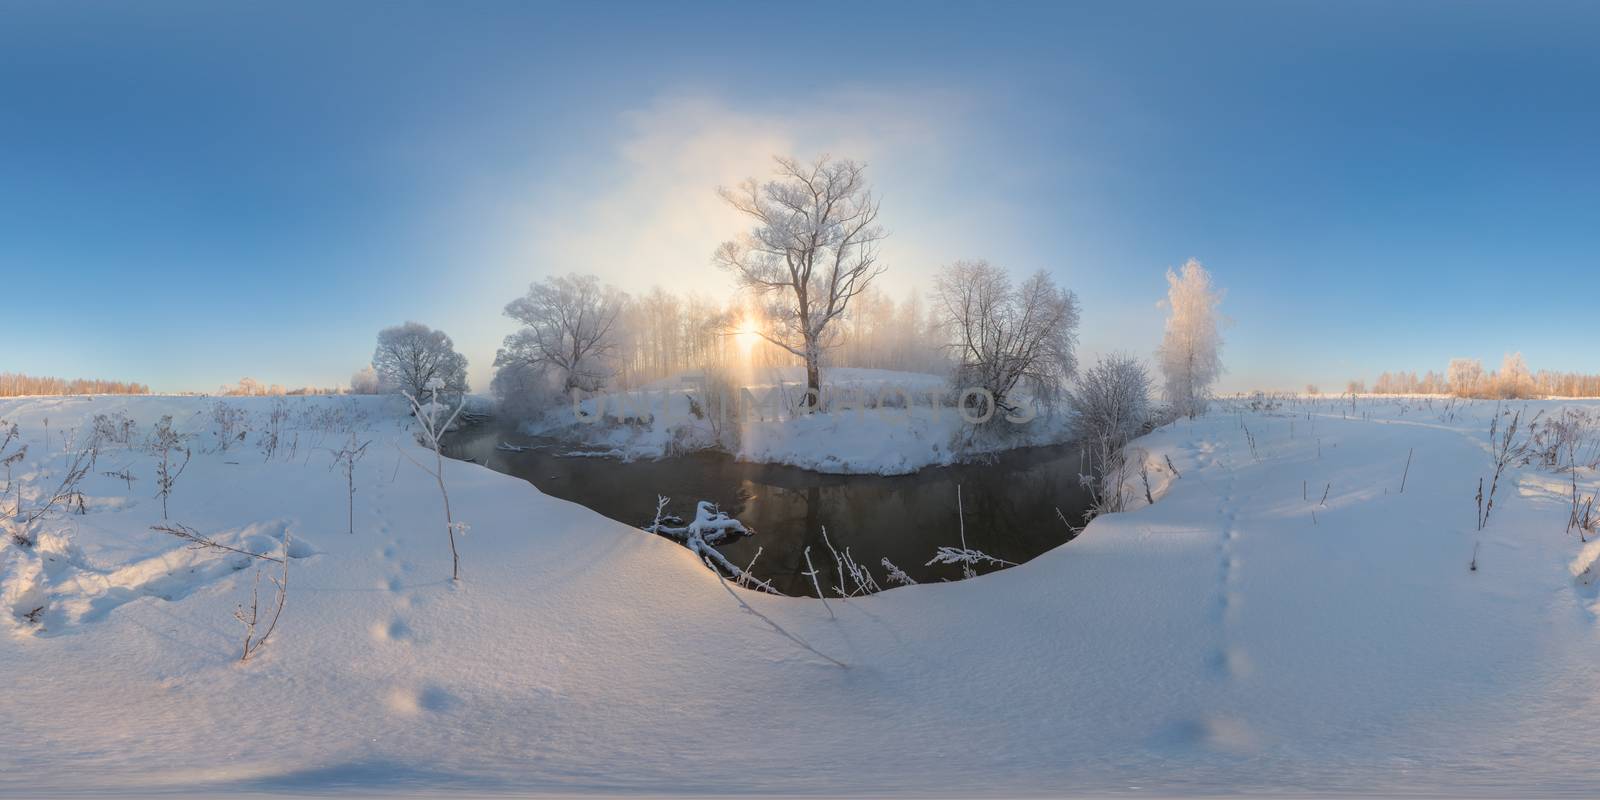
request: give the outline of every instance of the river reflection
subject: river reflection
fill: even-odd
[[[758,533],[718,547],[731,561],[744,566],[761,550],[753,572],[787,595],[815,595],[803,553],[808,545],[829,593],[840,578],[822,531],[832,546],[868,569],[888,589],[886,558],[918,582],[960,579],[960,565],[926,565],[939,547],[961,545],[956,486],[960,485],[967,546],[1018,564],[1069,540],[1071,533],[1062,518],[1079,525],[1090,498],[1079,483],[1080,451],[1074,444],[1011,451],[991,463],[932,468],[902,477],[826,475],[790,467],[741,463],[722,453],[697,453],[652,461],[622,462],[616,459],[560,456],[567,448],[555,442],[522,435],[507,426],[489,423],[470,427],[449,437],[447,453],[528,480],[545,493],[583,505],[616,520],[639,527],[652,519],[658,493],[671,499],[670,510],[691,517],[695,502],[709,499]],[[495,449],[501,441],[534,448],[521,453]],[[976,569],[981,574],[1001,567],[986,564]]]

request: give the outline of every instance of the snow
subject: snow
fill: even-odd
[[[247,597],[253,570],[148,529],[161,520],[147,452],[108,445],[86,487],[88,514],[53,517],[35,549],[0,544],[1,796],[56,793],[381,792],[952,794],[1251,792],[1593,793],[1597,782],[1588,741],[1600,704],[1597,588],[1585,579],[1600,550],[1565,532],[1570,477],[1514,466],[1487,530],[1476,531],[1476,480],[1491,469],[1486,432],[1495,404],[1383,399],[1254,409],[1231,403],[1138,440],[1157,501],[1098,519],[1075,541],[1022,565],[963,582],[910,586],[830,604],[727,587],[682,546],[543,495],[526,483],[468,463],[447,464],[452,507],[472,528],[461,543],[463,580],[452,583],[442,510],[434,481],[395,450],[416,447],[402,402],[392,398],[293,398],[279,457],[267,462],[255,441],[270,400],[228,399],[248,411],[252,434],[217,453],[209,398],[95,398],[0,400],[0,419],[18,423],[30,451],[15,473],[33,486],[64,465],[63,436],[98,413],[125,410],[144,433],[164,413],[194,437],[195,459],[173,489],[171,518],[241,548],[267,550],[292,534],[291,591],[282,623],[258,657],[241,665],[234,605]],[[345,482],[326,454],[352,429],[375,442],[356,468],[356,534],[345,534]],[[127,466],[141,479],[132,486],[100,473]],[[848,667],[839,668],[780,634],[778,628]],[[42,630],[20,615],[43,603]],[[1594,493],[1596,474],[1584,469],[1579,484]]]
[[[1011,437],[1003,442],[973,444],[962,438],[970,429],[949,399],[949,379],[932,374],[863,368],[834,368],[823,371],[823,393],[829,408],[799,417],[784,410],[796,406],[806,386],[802,367],[767,370],[736,384],[749,392],[749,411],[721,440],[708,421],[693,414],[689,397],[702,401],[705,394],[694,373],[665,379],[631,392],[613,393],[583,401],[582,413],[601,415],[592,425],[574,422],[570,411],[557,415],[556,424],[530,428],[529,432],[579,437],[593,449],[584,454],[613,454],[625,459],[658,458],[688,449],[722,446],[742,461],[790,465],[824,473],[897,475],[912,473],[929,466],[952,464],[996,448],[1060,442],[1069,433],[1065,416],[1041,417],[1010,432]]]

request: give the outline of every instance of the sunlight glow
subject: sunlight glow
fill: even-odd
[[[760,338],[758,323],[754,317],[747,315],[740,325],[735,335],[741,357],[748,359]]]

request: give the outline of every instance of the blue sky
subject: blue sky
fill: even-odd
[[[1534,368],[1600,371],[1593,333],[1600,212],[1600,7],[1586,3],[944,4],[100,4],[0,2],[0,290],[7,298],[0,370],[142,380],[161,390],[210,390],[244,376],[287,385],[342,383],[370,358],[376,329],[412,318],[447,330],[471,361],[475,388],[486,388],[494,348],[512,326],[499,310],[531,281],[557,272],[595,272],[631,291],[661,285],[720,297],[732,288],[708,257],[739,225],[714,199],[714,186],[764,171],[771,152],[854,156],[868,161],[891,233],[885,287],[900,294],[950,260],[984,257],[1019,271],[1049,270],[1084,302],[1083,349],[1150,354],[1159,338],[1164,269],[1196,256],[1227,290],[1226,389],[1335,385],[1387,369],[1443,369],[1448,358],[1523,351]]]

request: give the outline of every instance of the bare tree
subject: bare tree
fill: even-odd
[[[594,391],[602,387],[610,372],[610,360],[617,348],[617,323],[627,297],[615,288],[601,285],[596,277],[571,274],[531,284],[526,295],[514,300],[505,307],[505,315],[519,321],[525,327],[506,337],[495,359],[495,367],[530,367],[538,371],[557,370],[565,394],[573,390]]]
[[[1209,403],[1212,385],[1222,372],[1220,353],[1222,341],[1219,329],[1222,320],[1217,310],[1222,298],[1221,292],[1213,288],[1209,274],[1198,261],[1191,259],[1177,272],[1168,269],[1169,293],[1165,303],[1169,309],[1164,340],[1158,352],[1158,359],[1165,382],[1166,398],[1175,414],[1193,417],[1203,412]]]
[[[788,157],[777,157],[776,179],[762,183],[752,178],[731,189],[719,188],[719,194],[728,204],[755,220],[755,227],[741,239],[723,243],[715,253],[715,262],[734,273],[741,285],[769,301],[767,314],[773,329],[760,332],[763,337],[805,361],[808,393],[804,404],[815,407],[820,395],[820,365],[822,352],[829,344],[829,326],[845,315],[851,300],[863,292],[884,268],[878,263],[878,244],[887,234],[877,223],[879,205],[864,180],[865,164],[823,156],[807,165]]]
[[[987,390],[997,408],[1010,413],[1017,410],[1014,391],[1024,384],[1041,403],[1052,403],[1077,367],[1074,350],[1079,313],[1075,294],[1060,288],[1041,270],[1016,287],[1003,269],[981,261],[960,261],[943,269],[936,280],[935,299],[957,363],[957,385]]]
[[[459,396],[469,390],[466,375],[467,359],[454,351],[452,339],[444,333],[414,321],[380,331],[372,363],[382,382],[393,391],[399,391],[418,398],[435,381],[440,381],[440,390],[448,395]]]

